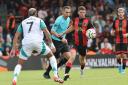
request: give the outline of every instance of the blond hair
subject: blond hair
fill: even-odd
[[[35,8],[30,8],[28,11],[28,15],[31,16],[32,16],[36,15],[37,11]]]

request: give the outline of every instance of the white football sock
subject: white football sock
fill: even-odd
[[[17,78],[20,73],[22,66],[19,64],[18,63],[15,67],[14,71],[14,75],[13,80],[17,81]]]
[[[58,73],[57,66],[57,62],[55,58],[55,56],[53,56],[49,58],[50,62],[50,64],[52,68],[54,75],[54,76],[58,77]]]

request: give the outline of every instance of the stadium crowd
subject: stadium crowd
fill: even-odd
[[[25,19],[27,16],[27,12],[30,7],[34,7],[34,8],[38,9],[38,16],[44,20],[49,30],[50,30],[55,20],[61,13],[62,7],[67,5],[72,7],[72,14],[71,18],[77,16],[77,10],[78,6],[85,6],[87,11],[87,17],[91,18],[91,21],[93,25],[96,30],[97,35],[96,39],[89,39],[88,41],[88,45],[89,51],[91,50],[92,51],[95,53],[109,54],[113,53],[114,49],[114,36],[111,36],[111,32],[113,20],[116,18],[116,11],[119,6],[122,6],[128,9],[128,1],[126,0],[0,0],[0,57],[4,56],[8,56],[12,45],[12,39],[18,24],[19,24],[21,20]],[[67,37],[67,38],[70,44],[71,41],[71,47],[72,45],[72,33],[70,33]],[[88,53],[92,53],[92,52],[88,52]]]

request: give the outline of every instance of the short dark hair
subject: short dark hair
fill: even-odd
[[[87,9],[83,6],[79,6],[78,9],[78,11],[82,10],[86,10]]]

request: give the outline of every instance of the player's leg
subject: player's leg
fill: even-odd
[[[120,73],[125,73],[126,63],[126,61],[127,55],[124,51],[121,56],[121,67],[122,65],[121,69],[122,68]]]
[[[49,64],[48,68],[47,68],[45,73],[43,75],[44,78],[49,79],[51,78],[49,72],[50,74],[50,72],[52,69],[51,65]]]
[[[79,55],[80,68],[80,73],[82,77],[84,73],[85,63],[86,59],[85,61],[85,56]]]
[[[21,71],[22,67],[22,66],[26,60],[30,57],[31,53],[31,50],[29,50],[26,48],[22,49],[24,48],[21,48],[19,57],[17,65],[15,67],[13,75],[13,85],[16,85],[17,79]]]
[[[63,44],[63,48],[62,51],[61,51],[63,55],[68,61],[66,63],[65,73],[64,78],[65,82],[69,77],[69,73],[71,69],[72,65],[73,61],[74,63],[75,56],[74,55],[76,54],[72,55],[67,44],[66,44],[64,46]]]
[[[15,67],[13,75],[13,85],[16,85],[17,81],[17,79],[21,71],[22,67],[22,64],[26,61],[24,60],[19,58],[18,61],[18,63]]]
[[[117,61],[119,65],[118,67],[119,73],[124,73],[125,71],[126,64],[126,60],[127,54],[124,53],[127,53],[127,44],[123,43],[119,44],[116,44],[116,48],[117,56]]]
[[[58,68],[59,67],[65,64],[68,60],[69,59],[65,57],[63,58],[62,58],[58,64]],[[70,49],[71,55],[72,56],[75,58],[76,56],[76,49],[72,48]]]
[[[53,42],[56,48],[56,52],[54,54],[56,59],[57,59],[61,56],[58,54],[60,54],[62,47],[61,48],[61,43],[58,41],[53,40]],[[51,65],[49,64],[48,68],[46,70],[43,75],[44,78],[49,79],[50,79],[50,75],[49,74],[52,69]]]
[[[121,44],[117,44],[115,45],[116,55],[118,65],[118,69],[119,73],[121,73],[122,67],[121,52]]]
[[[122,61],[122,73],[125,73],[126,66],[126,62],[127,54],[123,54],[122,58],[123,56]]]
[[[125,73],[126,61],[126,57],[127,55],[123,53],[122,54],[118,54],[117,57],[117,61],[119,65],[118,67],[119,73]]]
[[[52,78],[50,76],[50,72],[52,69],[51,65],[49,63],[49,65],[44,74],[43,75],[44,78],[48,79]],[[57,65],[58,68],[65,64],[67,61],[67,59],[66,58],[62,58],[58,64]],[[56,56],[56,55],[55,54],[55,56]],[[58,54],[58,56],[59,56],[59,55]],[[58,59],[58,58],[57,57],[57,59]]]
[[[118,65],[119,63],[118,70],[120,74],[122,71],[122,61],[121,54],[117,54],[116,56],[117,60]]]
[[[63,80],[59,78],[58,74],[57,63],[56,59],[49,47],[44,43],[42,43],[42,53],[41,51],[42,54],[47,56],[49,60],[50,64],[51,65],[54,76],[54,79],[56,82],[63,83]]]
[[[60,58],[60,53],[63,48],[63,43],[62,42],[53,40],[55,46],[57,50],[56,51],[54,54],[57,60]],[[50,79],[50,75],[49,74],[52,68],[50,64],[48,68],[47,68],[45,73],[43,74],[44,78],[49,79]],[[67,61],[66,57],[65,59],[64,57],[58,64],[57,66],[59,67],[66,63]]]
[[[80,68],[80,72],[81,76],[84,74],[84,70],[86,61],[86,46],[77,46],[77,48],[79,55]]]
[[[64,65],[67,61],[67,59],[62,55],[60,55],[60,58],[58,60],[58,66],[57,64],[58,68]]]
[[[122,46],[123,53],[122,54],[122,73],[125,73],[126,64],[127,54],[127,44],[124,43]]]
[[[46,70],[43,75],[44,78],[48,79],[52,78],[50,76],[50,72],[52,69],[51,65],[49,64],[48,68]],[[55,53],[56,55],[54,56],[58,56],[60,55]],[[55,58],[58,59],[58,57]]]

